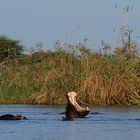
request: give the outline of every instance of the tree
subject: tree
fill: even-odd
[[[8,58],[10,59],[14,58],[18,55],[22,54],[23,50],[23,47],[20,43],[20,41],[11,39],[6,36],[0,35],[0,61],[2,61]]]

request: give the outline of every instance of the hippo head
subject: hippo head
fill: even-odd
[[[66,109],[66,120],[73,120],[75,118],[79,118],[84,117],[90,112],[88,107],[82,107],[78,104],[76,100],[77,94],[76,92],[68,92],[66,96],[68,101]]]
[[[22,114],[16,114],[18,115],[14,116],[14,120],[26,120],[27,118],[26,117],[21,115]]]

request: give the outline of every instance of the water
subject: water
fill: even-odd
[[[25,115],[30,120],[14,121],[0,121],[0,140],[140,140],[140,134],[139,132],[140,128],[140,107],[90,107],[91,112],[86,118],[78,119],[74,121],[62,121],[62,117],[65,116],[62,112],[66,111],[64,106],[43,106],[21,105],[0,105],[0,115],[10,113],[15,115],[18,113]]]

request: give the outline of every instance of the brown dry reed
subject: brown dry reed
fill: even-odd
[[[140,59],[137,57],[130,57],[110,55],[105,55],[98,53],[93,52],[85,47],[81,47],[72,45],[68,45],[65,49],[61,48],[54,51],[46,51],[48,52],[40,51],[36,52],[30,55],[26,55],[16,59],[7,61],[7,62],[0,65],[0,103],[23,103],[57,105],[61,105],[67,102],[65,96],[67,92],[74,91],[78,93],[78,102],[82,104],[99,105],[140,105]]]

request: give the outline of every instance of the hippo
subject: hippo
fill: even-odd
[[[75,118],[82,118],[86,116],[90,111],[88,107],[82,107],[78,104],[76,100],[77,94],[76,92],[68,92],[66,96],[66,97],[68,101],[66,109],[66,117],[62,119],[64,120],[66,120],[73,121],[74,119]]]
[[[5,114],[5,115],[0,116],[0,120],[27,120],[27,118],[26,117],[21,115],[22,114],[13,115],[9,114]]]

